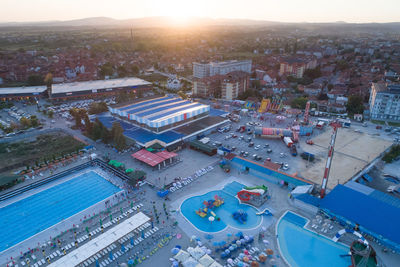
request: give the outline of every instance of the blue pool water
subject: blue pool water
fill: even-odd
[[[322,266],[331,267],[346,267],[351,265],[351,261],[350,257],[340,257],[340,255],[348,254],[350,248],[340,243],[336,243],[329,239],[303,228],[306,223],[306,219],[293,213],[289,212],[279,221],[277,228],[278,241],[279,243],[281,252],[288,263],[293,267],[318,267]]]
[[[92,171],[76,177],[63,183],[59,184],[33,195],[11,204],[0,209],[0,252],[15,245],[20,242],[81,211],[107,198],[117,192],[122,190]]]
[[[257,209],[251,206],[239,203],[239,201],[230,191],[221,190],[211,191],[206,194],[189,198],[184,201],[181,206],[181,213],[198,229],[205,232],[218,232],[229,226],[239,229],[250,229],[258,226],[261,222],[261,216],[256,215]],[[194,212],[202,207],[203,201],[207,201],[214,198],[216,194],[224,199],[224,204],[219,207],[213,209],[213,212],[222,220],[210,222],[207,217],[202,218]],[[246,223],[242,224],[232,218],[232,214],[239,209],[244,210],[248,215]]]

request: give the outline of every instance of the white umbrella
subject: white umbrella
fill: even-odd
[[[210,222],[213,222],[215,219],[215,217],[211,216],[208,218]]]

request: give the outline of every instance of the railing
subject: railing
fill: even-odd
[[[95,165],[99,166],[111,172],[116,176],[125,181],[130,179],[127,175],[119,170],[112,167],[105,162],[99,159],[95,159],[90,161],[74,167],[56,174],[52,176],[33,183],[14,190],[10,192],[0,195],[0,202],[21,194],[28,191],[39,187],[49,183],[78,171]]]

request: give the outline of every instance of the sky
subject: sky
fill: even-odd
[[[289,22],[333,22],[340,21],[361,23],[370,22],[400,22],[400,0],[0,0],[0,22],[18,22],[79,19],[90,17],[110,17],[116,19],[122,19],[158,16],[170,16],[176,19],[184,19],[188,17],[234,18]]]

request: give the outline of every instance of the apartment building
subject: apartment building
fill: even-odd
[[[370,115],[371,119],[385,121],[400,122],[400,84],[373,83],[371,87],[369,103],[370,107]]]
[[[237,71],[241,71],[251,73],[252,60],[236,61],[238,60],[230,60],[232,61],[217,62],[203,63],[193,62],[193,76],[196,78],[203,78],[212,76],[217,75],[225,75],[231,72]]]
[[[280,69],[279,74],[282,75],[289,75],[293,76],[297,78],[302,78],[306,69],[312,69],[317,67],[317,63],[316,59],[312,58],[289,58],[280,63]]]

